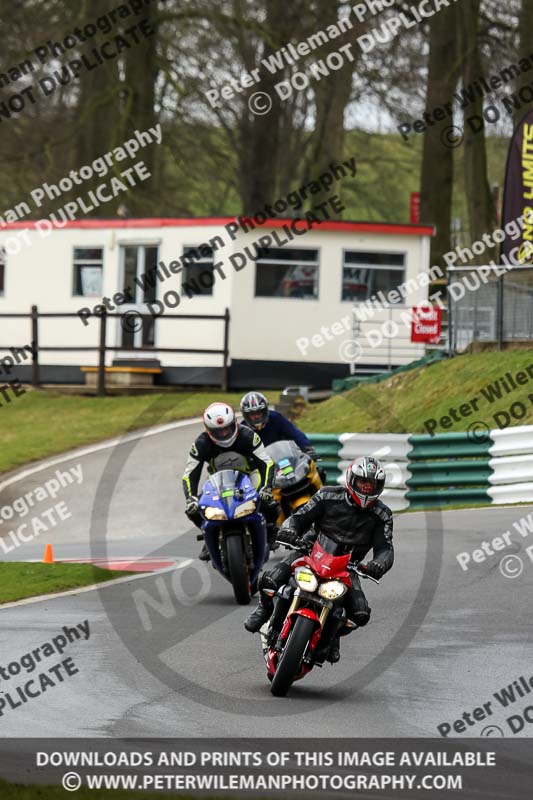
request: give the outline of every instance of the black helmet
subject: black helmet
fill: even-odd
[[[382,463],[378,460],[372,457],[361,457],[349,465],[346,472],[346,488],[349,501],[363,508],[368,508],[374,505],[384,488],[386,475]]]
[[[265,427],[268,422],[269,416],[269,408],[267,398],[262,394],[258,392],[249,392],[241,398],[240,407],[244,419],[251,427],[257,431],[261,431]]]

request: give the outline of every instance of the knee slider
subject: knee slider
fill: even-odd
[[[258,580],[258,588],[261,592],[264,589],[270,589],[277,590],[277,586],[270,573],[266,572],[261,574]]]

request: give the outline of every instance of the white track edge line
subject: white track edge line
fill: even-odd
[[[37,473],[61,464],[76,458],[81,458],[115,446],[162,433],[199,423],[203,419],[196,417],[156,426],[139,432],[134,432],[92,445],[67,452],[65,454],[38,462],[35,466],[23,469],[0,483],[0,491],[9,486]]]

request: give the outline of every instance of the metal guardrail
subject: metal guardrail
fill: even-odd
[[[176,348],[159,347],[146,345],[141,347],[107,346],[107,320],[114,318],[122,319],[127,313],[109,313],[104,309],[101,314],[90,313],[86,318],[95,317],[100,319],[100,323],[98,344],[94,346],[40,346],[39,341],[39,321],[46,318],[80,318],[77,312],[39,312],[38,307],[33,305],[30,313],[0,313],[0,318],[31,319],[32,364],[32,386],[37,388],[41,385],[40,376],[40,354],[44,352],[98,352],[97,396],[105,396],[106,392],[105,354],[110,351],[132,353],[139,352],[153,354],[162,353],[215,354],[223,356],[223,362],[221,388],[224,392],[228,391],[229,383],[229,336],[230,314],[228,307],[223,315],[165,314],[163,320],[218,320],[224,322],[223,345],[222,349]],[[11,348],[11,344],[0,346],[0,350]]]
[[[383,461],[388,476],[382,500],[394,511],[401,510],[440,509],[456,504],[469,505],[531,502],[533,496],[533,426],[519,426],[487,430],[479,440],[467,432],[452,432],[432,435],[424,434],[307,434],[328,469],[328,480],[341,483],[343,471],[351,460],[362,455],[373,455]]]

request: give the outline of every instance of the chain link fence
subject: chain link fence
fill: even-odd
[[[462,351],[473,342],[496,342],[501,346],[504,342],[533,341],[533,266],[512,268],[500,276],[496,267],[460,268],[453,267],[448,270],[450,347],[453,352]]]

